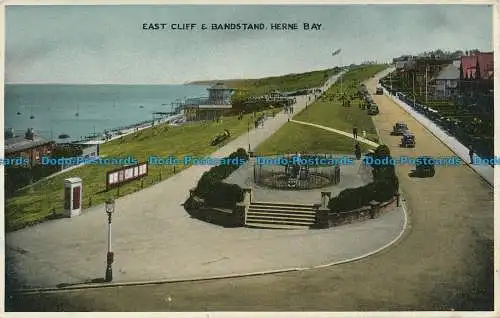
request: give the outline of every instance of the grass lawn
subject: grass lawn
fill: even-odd
[[[299,152],[299,153],[342,154],[354,155],[354,141],[350,138],[322,129],[315,127],[303,125],[298,123],[288,122],[269,138],[261,144],[255,150],[255,155],[277,155],[294,153]],[[364,152],[373,148],[360,142],[361,147]]]
[[[110,158],[133,156],[140,162],[146,161],[149,156],[167,157],[174,156],[181,158],[186,155],[195,156],[209,155],[223,145],[214,146],[210,145],[212,138],[224,129],[228,129],[232,135],[231,140],[242,134],[247,132],[247,121],[250,114],[239,120],[235,117],[225,117],[221,123],[210,122],[206,124],[193,124],[175,127],[163,125],[141,131],[101,145],[101,155]],[[5,211],[6,231],[11,231],[46,220],[51,214],[52,208],[58,213],[63,212],[64,184],[64,179],[71,177],[81,177],[83,182],[83,208],[102,203],[109,197],[117,197],[118,193],[116,189],[105,192],[106,172],[120,166],[114,165],[86,165],[45,180],[40,181],[32,186],[19,191],[15,197],[6,200]],[[148,176],[124,185],[119,189],[119,197],[141,190],[141,182],[145,188],[159,182],[186,168],[185,166],[175,166],[175,173],[173,166],[150,165]]]
[[[351,101],[351,107],[342,107],[342,103],[340,99],[341,85],[339,81],[326,92],[324,96],[298,114],[294,116],[295,120],[318,124],[348,132],[352,132],[354,126],[358,128],[359,136],[364,129],[367,133],[367,138],[372,140],[377,141],[378,137],[372,121],[366,110],[362,110],[358,107],[361,100],[356,98]],[[344,94],[351,95],[357,93],[359,84],[386,68],[386,65],[370,65],[351,70],[345,75],[342,83]]]
[[[227,86],[244,91],[250,96],[257,96],[264,95],[274,90],[285,91],[293,91],[303,89],[318,87],[325,83],[326,79],[327,79],[340,71],[340,69],[337,68],[333,69],[321,70],[304,73],[283,75],[285,76],[270,77],[259,79],[224,80],[218,81],[207,81],[193,82],[196,84],[213,84],[216,82],[224,82]]]

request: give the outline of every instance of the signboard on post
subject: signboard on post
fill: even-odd
[[[138,163],[139,164],[127,166],[107,172],[106,185],[106,191],[113,188],[118,187],[123,184],[140,178],[148,174],[148,162]]]

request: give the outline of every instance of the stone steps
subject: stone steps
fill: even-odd
[[[282,229],[305,229],[315,224],[316,214],[312,205],[279,203],[261,202],[252,202],[247,213],[246,223],[246,227]]]

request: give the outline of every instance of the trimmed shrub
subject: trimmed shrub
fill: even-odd
[[[339,195],[333,198],[329,202],[328,207],[331,211],[336,212],[344,212],[360,208],[365,205],[368,205],[370,201],[372,201],[376,195],[376,188],[375,183],[371,183],[367,185],[362,187],[343,190]]]
[[[209,205],[215,207],[227,208],[231,208],[235,206],[239,202],[243,200],[244,193],[242,189],[238,185],[234,184],[229,184],[222,182],[216,182],[210,190],[205,197],[205,202]]]
[[[243,190],[237,185],[233,184],[229,184],[222,182],[225,179],[232,173],[239,168],[239,164],[222,164],[213,167],[208,171],[204,173],[198,182],[195,192],[196,195],[204,199],[206,203],[214,207],[232,208],[237,203],[243,200]],[[243,159],[247,161],[249,157],[245,149],[240,148],[223,159]]]
[[[374,156],[377,158],[382,158],[387,157],[391,155],[389,147],[386,145],[380,145],[375,149],[374,154]]]
[[[373,169],[372,172],[374,181],[371,183],[362,187],[343,190],[338,196],[331,199],[328,204],[328,208],[334,212],[344,212],[360,208],[363,206],[368,205],[370,201],[374,200],[380,202],[388,201],[392,198],[399,187],[399,181],[395,173],[395,169],[394,165],[388,164],[386,165],[373,165]],[[386,145],[380,145],[375,151],[373,156],[377,159],[382,159],[386,158],[391,159],[390,150]]]

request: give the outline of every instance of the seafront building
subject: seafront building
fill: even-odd
[[[226,86],[224,83],[217,83],[208,89],[209,96],[204,98],[195,98],[187,99],[182,106],[184,117],[186,121],[211,120],[215,120],[232,109],[231,98],[235,90]]]
[[[47,140],[42,137],[35,134],[30,127],[23,136],[15,136],[12,129],[6,132],[5,143],[5,158],[13,158],[20,157],[29,158],[30,162],[35,163],[40,161],[42,156],[50,155],[53,149],[55,144],[53,141]]]

